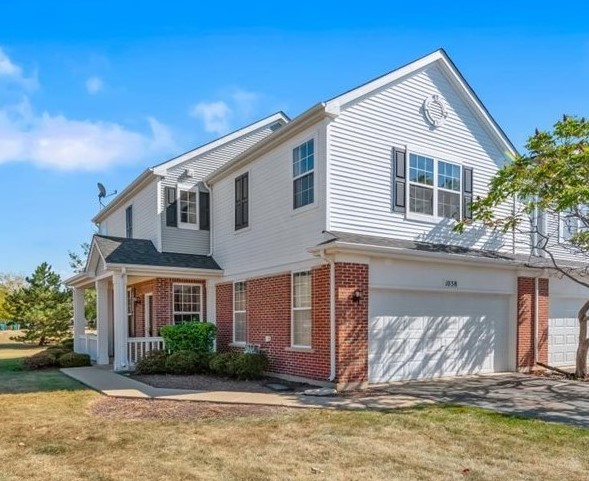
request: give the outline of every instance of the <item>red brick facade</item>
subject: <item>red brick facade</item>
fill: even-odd
[[[330,266],[324,265],[312,269],[312,340],[310,349],[291,348],[291,325],[292,311],[291,272],[273,276],[246,280],[247,342],[260,346],[270,359],[270,370],[277,373],[286,374],[324,381],[329,379],[330,373]],[[337,287],[336,310],[338,382],[351,383],[367,381],[368,323],[368,266],[356,264],[338,264],[336,266],[336,283]],[[217,286],[217,347],[221,352],[232,348],[231,343],[233,335],[233,284],[222,284]],[[351,296],[356,289],[360,289],[362,300],[358,303],[352,301]]]
[[[335,273],[336,279],[337,362],[336,360],[338,384],[359,383],[364,383],[368,381],[368,308],[369,294],[368,265],[364,264],[344,263],[336,263]],[[362,299],[358,301],[353,301],[352,296],[357,289]]]
[[[519,277],[517,284],[517,341],[516,364],[517,368],[521,370],[531,370],[534,366],[534,350],[535,310],[536,306],[535,291],[535,279],[530,277]],[[544,363],[548,363],[548,328],[549,306],[549,283],[548,279],[538,279],[538,361]]]
[[[134,307],[135,332],[134,337],[143,337],[146,335],[145,330],[145,294],[153,293],[153,323],[156,331],[153,335],[158,336],[160,327],[173,323],[173,283],[188,283],[201,285],[202,301],[201,311],[203,316],[203,321],[207,319],[206,302],[206,281],[202,280],[194,280],[163,278],[158,278],[130,286],[133,290],[134,296],[136,300]]]

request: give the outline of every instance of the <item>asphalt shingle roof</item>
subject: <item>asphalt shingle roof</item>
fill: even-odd
[[[151,241],[143,239],[132,239],[100,235],[96,234],[94,238],[101,253],[104,257],[106,263],[119,264],[142,265],[160,267],[173,267],[203,269],[222,270],[216,262],[211,256],[164,252],[159,252]]]

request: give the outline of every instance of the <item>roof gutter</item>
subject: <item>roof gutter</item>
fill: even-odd
[[[283,142],[288,138],[297,134],[319,121],[329,114],[326,110],[324,103],[319,103],[312,107],[278,130],[264,139],[258,142],[241,154],[236,157],[231,161],[225,164],[206,177],[205,181],[210,184],[214,184],[218,180],[258,157],[268,152]]]
[[[402,248],[380,246],[364,244],[357,244],[339,241],[335,241],[326,245],[313,247],[307,250],[312,254],[318,255],[322,250],[331,253],[335,253],[339,251],[351,251],[366,254],[379,254],[391,257],[420,260],[436,260],[441,262],[467,264],[465,265],[480,264],[501,268],[514,268],[521,267],[522,263],[516,260],[508,260],[481,258],[456,254],[425,252],[421,251],[417,252]]]
[[[146,274],[157,275],[161,274],[164,275],[176,274],[183,275],[199,275],[205,277],[223,277],[224,273],[223,270],[218,270],[198,268],[176,267],[155,266],[131,264],[109,263],[105,265],[105,270],[114,270],[125,269],[128,271],[134,271],[130,275],[146,273]]]
[[[106,206],[97,214],[92,218],[92,222],[96,224],[103,220],[118,207],[126,201],[130,199],[135,193],[157,177],[156,176],[151,168],[145,170]]]

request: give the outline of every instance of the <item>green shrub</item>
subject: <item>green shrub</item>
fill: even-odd
[[[64,348],[60,346],[51,346],[44,351],[48,353],[49,353],[55,357],[57,359],[63,355],[73,351],[72,350]]]
[[[23,360],[23,368],[26,370],[36,370],[43,369],[52,368],[57,366],[57,360],[58,356],[50,350],[45,350],[28,357]]]
[[[205,322],[191,322],[182,324],[162,326],[160,333],[164,340],[166,349],[172,353],[180,351],[191,351],[201,353],[211,353],[213,349],[213,345],[216,333],[216,325]]]
[[[264,353],[242,353],[236,358],[234,369],[234,376],[240,379],[257,379],[263,376],[263,372],[267,370],[269,364],[267,357]]]
[[[166,365],[166,372],[170,374],[196,374],[200,369],[200,356],[198,353],[191,351],[178,351],[173,353],[167,358]]]
[[[166,374],[166,363],[168,355],[165,351],[161,350],[155,350],[150,352],[137,363],[135,372],[138,374]]]
[[[62,355],[58,360],[59,367],[64,368],[83,367],[87,366],[91,366],[91,360],[89,354],[84,354],[72,352],[67,353]]]
[[[73,351],[74,347],[74,340],[73,338],[69,338],[60,342],[59,346],[60,346],[65,349],[71,351]]]
[[[237,358],[240,354],[237,352],[228,352],[224,353],[217,353],[213,355],[209,363],[209,367],[212,372],[217,375],[222,376],[233,377],[235,374],[235,366]]]

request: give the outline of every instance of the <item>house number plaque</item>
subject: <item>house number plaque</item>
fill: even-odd
[[[449,288],[457,288],[458,286],[458,281],[456,280],[444,280],[444,287]]]

